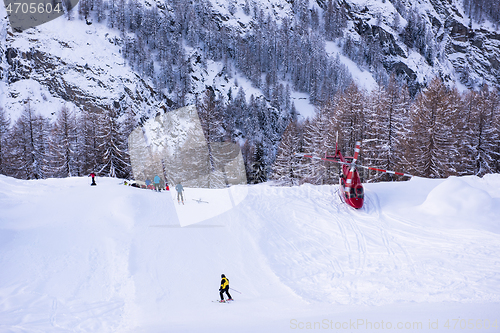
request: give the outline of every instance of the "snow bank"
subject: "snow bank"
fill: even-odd
[[[443,181],[428,194],[426,199],[420,207],[420,210],[430,215],[434,216],[433,222],[438,222],[445,223],[447,227],[468,228],[483,228],[493,232],[500,233],[500,224],[498,221],[500,214],[500,198],[494,198],[493,196],[498,189],[498,175],[490,176],[483,181],[476,177],[469,177],[465,178],[451,177]],[[493,184],[489,184],[490,179]]]

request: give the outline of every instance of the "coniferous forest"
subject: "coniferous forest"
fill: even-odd
[[[334,184],[338,177],[338,165],[293,157],[294,152],[305,152],[320,156],[334,152],[337,131],[341,150],[347,155],[352,154],[356,140],[363,140],[360,163],[432,178],[470,174],[479,175],[500,171],[500,95],[497,89],[484,84],[479,89],[460,92],[437,77],[425,87],[419,86],[394,73],[389,73],[377,55],[384,52],[378,40],[367,39],[359,43],[346,39],[340,42],[343,52],[363,68],[369,68],[379,85],[378,89],[368,92],[357,86],[340,60],[330,58],[325,51],[325,42],[339,40],[347,23],[346,8],[337,0],[324,1],[321,11],[309,9],[307,0],[293,1],[293,16],[283,18],[279,24],[262,10],[257,3],[246,1],[243,11],[253,19],[244,35],[226,27],[211,9],[210,1],[169,0],[167,10],[160,11],[156,6],[147,7],[136,1],[114,0],[80,0],[78,10],[67,14],[66,18],[97,22],[120,31],[122,55],[136,72],[152,81],[157,90],[166,90],[173,97],[169,102],[169,111],[193,103],[190,98],[191,62],[187,60],[186,47],[200,48],[204,55],[197,60],[205,67],[208,61],[222,62],[228,75],[236,71],[246,77],[254,86],[262,91],[263,96],[247,96],[243,87],[224,95],[209,87],[194,99],[208,141],[233,141],[241,144],[249,184],[273,179],[288,185],[304,183]],[[95,172],[99,175],[126,178],[132,177],[127,148],[127,138],[131,131],[144,120],[129,110],[117,110],[111,105],[105,109],[58,110],[55,122],[34,113],[28,102],[18,119],[12,123],[0,105],[0,173],[22,179],[80,176]],[[405,45],[416,50],[430,63],[443,56],[434,44],[428,28],[415,12],[403,11],[408,25],[399,28]],[[464,0],[464,7],[470,17],[476,20],[489,19],[499,23],[499,6],[487,6],[487,0]],[[316,107],[316,116],[301,122],[290,95],[292,90],[309,94],[311,103]],[[364,181],[394,180],[402,179],[385,174],[363,173]],[[229,0],[229,10],[236,10],[234,1]],[[402,7],[399,0],[393,0],[395,8]]]

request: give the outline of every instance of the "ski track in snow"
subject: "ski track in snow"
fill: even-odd
[[[455,270],[453,266],[446,267],[445,262],[467,262],[466,266],[477,266],[478,257],[484,257],[485,263],[492,253],[456,247],[470,231],[462,232],[453,229],[446,238],[442,233],[420,227],[415,223],[388,216],[382,211],[377,194],[369,191],[364,209],[356,211],[341,203],[339,199],[333,192],[335,187],[308,187],[307,196],[301,197],[306,192],[300,191],[299,196],[285,197],[293,201],[295,210],[290,213],[290,206],[270,199],[274,197],[282,198],[281,191],[294,191],[280,188],[266,189],[267,193],[258,193],[258,197],[266,197],[256,209],[263,218],[273,223],[271,235],[277,235],[275,239],[268,237],[265,241],[269,245],[263,245],[274,267],[283,266],[284,269],[276,269],[278,276],[298,294],[308,300],[326,301],[343,304],[362,304],[375,305],[393,301],[413,301],[415,291],[421,291],[421,300],[430,298],[439,301],[450,299],[458,301],[468,292],[459,292],[458,289],[469,288],[472,295],[476,293],[474,284],[468,282],[473,271],[460,272],[460,263]],[[382,300],[376,292],[367,296],[363,295],[367,284],[375,290],[383,290],[392,296]],[[333,285],[329,282],[336,269],[345,280]],[[330,295],[319,296],[317,285],[327,286],[331,289]],[[394,226],[409,224],[413,226],[412,230],[400,229]],[[331,275],[313,271],[320,266],[322,272],[333,269]],[[443,257],[432,258],[435,251],[442,253]],[[308,284],[310,278],[311,289],[304,288],[303,284]],[[489,245],[498,249],[498,244],[494,241]],[[338,232],[332,229],[331,225],[338,226]],[[321,255],[310,258],[316,252],[321,252]],[[331,237],[322,237],[321,232]],[[293,225],[288,225],[288,221],[293,221]],[[478,272],[485,270],[476,267]],[[303,273],[308,271],[314,274]]]
[[[488,224],[488,217],[500,213],[495,200],[500,200],[500,175],[482,178],[464,178],[471,187],[486,190],[493,203],[483,219],[478,218],[473,206],[471,213],[454,216],[458,226],[448,226],[450,217],[438,211],[427,211],[423,203],[443,186],[453,186],[458,180],[423,180],[386,184],[367,184],[365,204],[361,210],[355,210],[342,203],[336,185],[288,187],[278,187],[267,184],[233,187],[234,191],[248,190],[248,195],[240,204],[220,215],[187,227],[180,227],[175,210],[210,209],[210,204],[200,205],[193,200],[177,207],[168,192],[160,193],[123,186],[118,179],[98,179],[98,186],[90,187],[88,177],[35,181],[23,181],[0,176],[0,307],[0,332],[164,332],[167,327],[169,331],[210,332],[231,327],[239,332],[277,332],[290,330],[290,318],[300,317],[313,319],[334,313],[350,318],[362,311],[371,318],[381,314],[390,318],[404,317],[399,309],[407,307],[408,313],[439,313],[441,317],[467,313],[499,313],[500,293],[499,226]],[[244,293],[231,292],[236,301],[228,307],[216,303],[221,272],[228,276],[231,286]],[[185,189],[187,197],[215,201],[196,189]],[[446,200],[468,200],[450,195]]]

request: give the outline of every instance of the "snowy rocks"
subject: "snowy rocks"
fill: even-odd
[[[60,19],[38,28],[30,29],[22,33],[13,33],[7,37],[5,52],[5,76],[4,80],[8,93],[3,106],[15,119],[29,99],[33,107],[43,113],[59,111],[44,100],[36,101],[27,93],[19,91],[23,86],[29,86],[25,82],[35,82],[45,90],[50,100],[56,99],[60,101],[57,105],[69,102],[82,110],[114,108],[121,114],[130,109],[139,114],[149,116],[165,106],[165,96],[150,83],[129,68],[120,53],[120,46],[108,42],[114,37],[96,24],[91,29],[82,21],[70,22],[76,32],[71,36],[64,36],[62,25],[69,24]]]
[[[364,42],[379,44],[378,57],[382,57],[382,62],[386,70],[390,73],[404,74],[410,86],[418,87],[424,85],[432,76],[439,75],[447,81],[458,81],[470,88],[474,88],[485,82],[494,86],[500,86],[500,51],[499,35],[494,28],[484,25],[470,24],[470,20],[455,3],[442,0],[430,0],[420,3],[418,7],[412,7],[408,5],[395,4],[396,8],[386,3],[385,5],[351,0],[344,4],[347,10],[347,14],[354,28],[348,31],[343,37],[358,41],[360,36]],[[415,61],[415,57],[409,53],[418,52],[423,61]],[[392,23],[395,16],[402,16],[400,25]]]

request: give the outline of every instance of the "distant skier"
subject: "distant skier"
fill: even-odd
[[[184,191],[183,187],[181,183],[178,183],[175,187],[175,188],[177,192],[177,197],[179,205],[181,199],[183,204],[184,204],[183,191]]]
[[[160,192],[161,192],[161,188],[160,185],[161,179],[157,174],[154,178],[153,182],[154,182],[155,191]]]
[[[225,302],[223,293],[225,292],[226,293],[228,297],[228,301],[232,301],[233,300],[230,294],[229,293],[229,281],[223,273],[221,276],[221,283],[219,291],[220,293],[221,302]]]
[[[92,172],[89,176],[90,177],[92,177],[92,181],[91,186],[95,186],[97,185],[95,181],[95,177],[96,177],[95,173]]]

